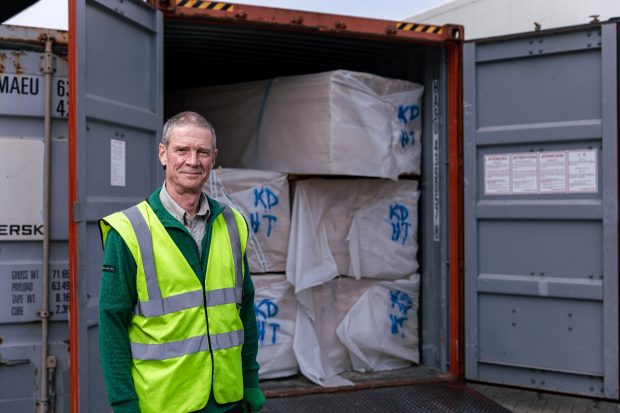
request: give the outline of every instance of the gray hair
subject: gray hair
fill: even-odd
[[[190,111],[184,111],[173,116],[166,121],[163,128],[162,143],[166,148],[169,144],[171,135],[174,129],[190,125],[204,128],[210,131],[212,136],[213,149],[216,149],[216,134],[214,129],[210,122],[207,121],[204,117],[197,113]]]

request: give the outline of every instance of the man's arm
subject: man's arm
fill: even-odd
[[[128,333],[128,329],[137,297],[136,284],[136,266],[135,261],[122,238],[115,229],[111,229],[107,236],[104,253],[101,284],[99,300],[99,350],[104,382],[109,402],[115,413],[132,413],[140,411],[131,373],[132,358]]]

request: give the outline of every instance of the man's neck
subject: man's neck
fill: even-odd
[[[193,217],[198,212],[200,205],[201,192],[195,193],[188,192],[182,193],[177,193],[172,186],[166,184],[166,190],[172,199],[182,208],[189,214]]]

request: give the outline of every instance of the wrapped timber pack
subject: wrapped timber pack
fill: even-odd
[[[371,286],[354,304],[337,328],[336,332],[340,340],[348,350],[350,355],[353,369],[360,371],[382,371],[406,367],[412,363],[419,363],[419,344],[418,321],[420,274],[415,274],[409,278],[400,280],[379,282]]]
[[[339,277],[324,284],[307,289],[298,293],[299,304],[294,342],[294,350],[302,373],[311,380],[324,386],[338,386],[352,384],[338,375],[352,369],[363,371],[382,371],[405,367],[419,361],[419,343],[417,318],[419,289],[419,275],[415,274],[407,278],[393,281],[382,281],[367,279],[358,280],[348,277]]]
[[[217,200],[230,205],[242,213],[247,221],[250,231],[247,254],[251,273],[283,272],[285,269],[290,227],[290,211],[289,190],[287,176],[278,172],[238,169],[219,168],[213,170],[204,188],[206,193]]]
[[[417,240],[418,212],[417,206],[419,196],[418,182],[409,180],[394,181],[374,179],[338,179],[332,180],[313,179],[296,182],[287,265],[287,278],[295,287],[296,292],[328,281],[340,275],[346,275],[362,278],[397,279],[406,277],[416,272],[418,265],[416,257],[418,247]]]
[[[348,351],[336,334],[336,329],[359,298],[377,281],[369,279],[358,280],[348,277],[339,277],[326,283],[302,291],[297,294],[299,304],[295,328],[294,349],[301,372],[309,379],[318,384],[325,386],[331,386],[350,385],[349,381],[337,375],[351,369],[352,366]]]
[[[322,73],[288,77],[239,84],[184,90],[170,94],[170,106],[176,111],[191,109],[204,115],[214,126],[217,133],[220,151],[219,164],[223,166],[275,170],[292,174],[349,175],[397,179],[400,174],[420,174],[421,140],[421,101],[423,86],[408,81],[386,78],[366,73],[338,70]]]
[[[254,306],[257,324],[258,341],[259,345],[257,359],[260,366],[259,378],[264,379],[284,377],[296,374],[298,370],[298,366],[293,349],[293,339],[297,309],[297,302],[293,290],[293,286],[287,282],[283,274],[266,274],[252,277],[255,288],[255,302]]]

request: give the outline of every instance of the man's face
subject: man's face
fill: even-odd
[[[167,189],[178,194],[193,193],[200,193],[203,185],[208,178],[211,170],[214,166],[217,155],[217,150],[213,148],[213,141],[211,132],[207,129],[192,124],[172,129],[169,143],[167,147],[160,143],[159,148],[159,158],[162,165],[166,167],[166,175]]]

